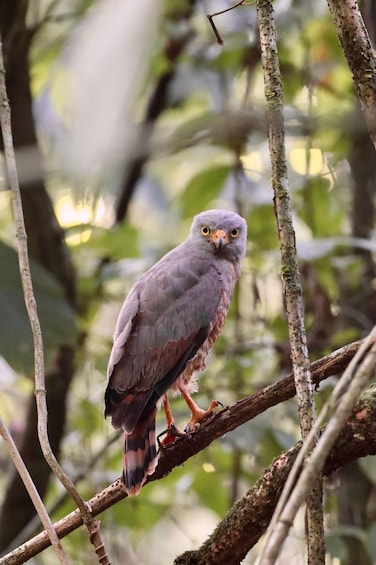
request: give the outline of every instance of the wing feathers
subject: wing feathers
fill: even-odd
[[[115,429],[122,429],[128,434],[132,433],[136,425],[142,414],[149,399],[152,395],[154,391],[127,393],[126,395],[117,393],[114,389],[107,388],[105,395],[105,401],[106,405],[105,416],[112,416],[112,424]]]
[[[218,307],[221,295],[220,282],[217,272],[213,277],[212,265],[208,264],[205,272],[198,274],[188,264],[187,271],[184,277],[182,267],[174,269],[172,275],[166,267],[165,273],[156,272],[152,269],[138,281],[130,295],[130,305],[126,299],[119,317],[113,349],[108,368],[109,386],[125,392],[132,389],[143,390],[150,388],[165,376],[173,367],[184,352],[184,348],[199,331],[210,324]],[[172,289],[176,298],[172,299],[167,293]]]
[[[116,430],[121,428],[129,434],[132,433],[138,421],[147,414],[154,409],[158,401],[172,384],[184,370],[189,360],[192,359],[205,340],[208,334],[208,328],[202,328],[197,334],[188,340],[184,348],[184,352],[172,368],[163,378],[150,389],[145,391],[139,391],[132,390],[125,393],[120,392],[115,389],[108,387],[105,394],[105,401],[106,405],[105,416],[112,416],[112,424]]]

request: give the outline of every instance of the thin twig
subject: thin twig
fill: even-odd
[[[73,478],[72,480],[76,487],[79,482],[86,478],[95,465],[103,456],[114,443],[118,441],[121,434],[121,432],[117,432],[107,441],[102,446],[79,471]],[[38,515],[35,515],[27,525],[21,530],[4,551],[4,553],[9,553],[16,547],[21,544],[29,537],[34,535],[40,528],[40,521]],[[64,489],[47,508],[48,515],[53,516],[66,501],[70,494]]]
[[[15,218],[20,268],[24,291],[25,299],[33,331],[35,352],[35,373],[44,376],[43,346],[39,322],[36,313],[35,299],[33,295],[27,250],[26,235],[24,224],[21,199],[14,150],[11,126],[11,114],[6,89],[2,41],[0,35],[0,121],[3,139],[5,159],[8,177],[11,189],[13,206]],[[13,448],[14,444],[7,433],[6,428],[2,426],[2,431],[7,439],[7,444],[16,460],[14,460],[21,477],[24,482],[42,522],[45,526],[60,563],[66,565],[68,561],[53,526],[36,490],[31,478],[23,464],[22,459],[17,457],[18,452]],[[39,389],[43,389],[43,381],[39,385]]]
[[[3,439],[12,460],[24,484],[42,523],[46,531],[58,557],[60,563],[64,564],[68,564],[68,561],[62,547],[58,536],[51,521],[48,513],[42,501],[31,477],[8,430],[0,416],[0,435]]]
[[[260,37],[261,59],[264,71],[264,82],[270,157],[271,161],[274,204],[281,255],[281,272],[288,326],[294,377],[297,394],[301,432],[303,440],[308,436],[316,417],[304,318],[303,295],[298,267],[295,234],[293,224],[285,148],[285,139],[283,109],[283,90],[278,57],[277,43],[272,0],[259,0],[257,4],[257,12]],[[307,531],[308,563],[325,563],[325,550],[322,499],[322,483],[318,480],[311,492],[307,494]]]
[[[212,14],[207,14],[207,17],[214,33],[216,37],[217,43],[223,46],[224,42],[213,20],[213,18],[219,15],[221,15],[234,9],[240,6],[244,5],[245,0],[241,0],[228,8]]]
[[[109,561],[103,561],[103,557],[106,553],[99,532],[99,524],[92,516],[89,508],[80,496],[74,485],[58,463],[52,451],[49,440],[47,428],[47,412],[43,340],[33,288],[29,262],[27,241],[18,176],[17,172],[12,134],[10,109],[6,91],[4,63],[2,53],[2,44],[0,39],[0,73],[1,127],[3,136],[5,159],[12,198],[13,210],[15,221],[17,246],[20,272],[26,307],[30,321],[34,345],[35,379],[35,393],[38,417],[38,435],[41,447],[45,460],[74,500],[81,513],[85,524],[88,530],[90,539],[94,545],[100,562],[104,565],[108,565]]]

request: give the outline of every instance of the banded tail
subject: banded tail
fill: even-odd
[[[125,489],[128,495],[137,495],[145,482],[148,476],[154,472],[158,461],[158,455],[156,447],[155,427],[156,407],[141,417],[130,434],[124,431],[123,481]]]

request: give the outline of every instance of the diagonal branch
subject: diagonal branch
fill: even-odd
[[[223,45],[224,43],[223,39],[218,30],[214,22],[213,18],[219,15],[221,15],[234,9],[240,6],[244,5],[245,0],[240,0],[231,6],[227,8],[217,12],[211,14],[207,14],[207,17],[209,22],[211,26],[217,41],[219,45]]]
[[[57,555],[60,563],[65,564],[69,564],[56,532],[53,526],[48,513],[29,473],[7,428],[0,416],[0,435],[3,439],[12,460],[24,484],[42,523],[46,530]]]
[[[170,473],[174,468],[181,465],[187,460],[204,449],[215,440],[255,417],[269,408],[287,400],[295,395],[294,376],[290,375],[248,397],[242,399],[218,413],[203,423],[198,430],[189,437],[184,437],[177,440],[175,444],[165,449],[162,453],[155,473],[149,477],[149,482],[158,480]],[[356,353],[363,342],[361,340],[346,345],[327,356],[312,363],[311,368],[313,382],[317,387],[321,381],[331,376],[342,373]],[[0,565],[19,565],[42,551],[50,545],[46,532],[42,532],[33,538],[0,559]],[[119,479],[88,501],[92,514],[96,516],[126,497],[121,480]],[[56,530],[60,538],[64,537],[82,525],[82,518],[79,511],[75,510],[55,524]]]
[[[114,443],[118,441],[121,434],[119,431],[113,435],[111,439],[106,441],[102,446],[85,464],[76,475],[71,478],[76,487],[78,483],[87,477],[95,465],[97,461],[101,459],[112,445]],[[2,552],[7,553],[23,543],[28,537],[33,536],[40,530],[40,519],[36,514],[19,533],[16,538],[13,539],[11,544]],[[64,489],[47,508],[47,512],[49,516],[53,516],[69,498],[69,493]]]

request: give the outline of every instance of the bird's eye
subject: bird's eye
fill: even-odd
[[[235,229],[231,230],[230,234],[232,238],[237,238],[239,236],[240,230],[237,228],[233,228]]]
[[[210,232],[210,230],[208,226],[202,226],[201,229],[201,235],[206,236],[208,236]]]

